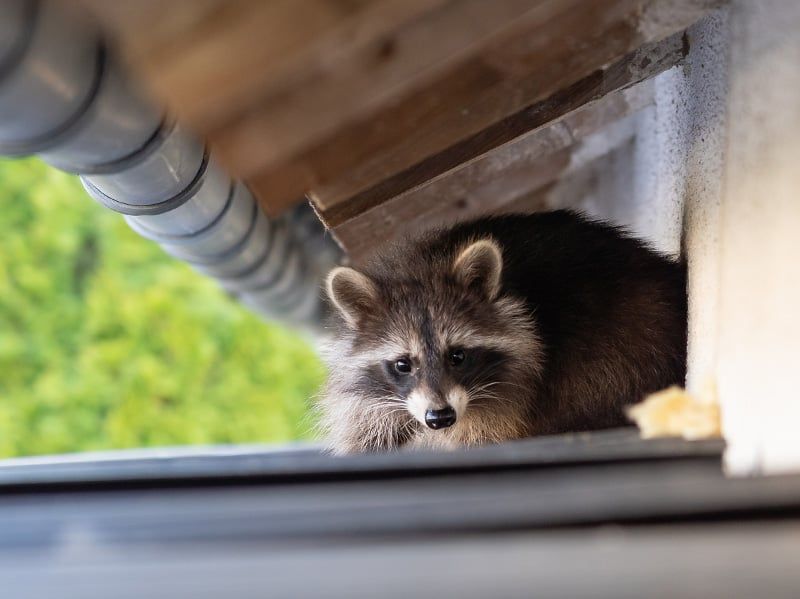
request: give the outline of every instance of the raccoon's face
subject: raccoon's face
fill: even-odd
[[[519,300],[501,294],[502,252],[493,240],[478,240],[457,251],[448,264],[420,266],[417,276],[397,272],[397,276],[373,278],[349,268],[337,268],[328,277],[328,294],[342,321],[339,340],[328,353],[331,376],[322,408],[326,426],[336,448],[342,451],[392,448],[409,443],[420,446],[447,447],[504,440],[525,435],[530,421],[528,396],[538,371],[539,346],[532,320]]]
[[[401,401],[408,412],[420,424],[432,430],[446,429],[464,420],[470,403],[498,397],[489,390],[509,379],[503,368],[511,359],[503,350],[471,344],[465,339],[462,345],[448,344],[445,337],[442,342],[430,344],[430,347],[416,355],[409,353],[382,361],[384,373],[380,380],[373,380],[368,383],[378,388],[384,385],[391,388],[391,395]]]

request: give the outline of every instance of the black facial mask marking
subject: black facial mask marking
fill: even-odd
[[[454,386],[463,386],[468,392],[484,385],[504,381],[507,375],[505,364],[510,358],[505,352],[493,348],[465,346],[462,350],[464,360],[456,365],[452,364],[448,356],[450,349],[432,360],[427,360],[422,364],[417,365],[415,359],[411,360],[414,366],[411,374],[398,373],[395,364],[398,358],[391,358],[365,368],[354,387],[354,391],[366,397],[380,397],[395,396],[401,399],[406,399],[410,393],[422,383],[435,394],[441,395]]]

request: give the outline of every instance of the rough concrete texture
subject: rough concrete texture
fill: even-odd
[[[800,398],[794,370],[800,365],[800,72],[800,3],[793,0],[735,0],[689,29],[690,51],[686,63],[655,78],[655,105],[587,139],[573,158],[570,174],[551,191],[547,203],[552,207],[572,206],[625,226],[666,254],[685,256],[689,266],[689,351],[687,387],[698,393],[714,383],[722,406],[723,432],[727,442],[726,467],[733,474],[800,471],[800,437],[795,430],[800,418]]]
[[[796,374],[800,361],[800,151],[800,3],[795,0],[737,0],[732,3],[730,17],[731,31],[729,115],[723,199],[720,226],[720,281],[718,325],[717,383],[722,404],[723,429],[728,445],[725,465],[733,473],[800,471],[800,436],[796,430],[800,419],[800,395]]]
[[[590,214],[625,226],[638,236],[647,240],[660,252],[676,257],[681,254],[685,199],[691,192],[693,205],[718,204],[721,158],[711,169],[712,155],[721,153],[718,139],[721,135],[711,118],[721,121],[724,108],[724,49],[718,40],[724,27],[725,11],[716,11],[690,29],[690,53],[685,64],[669,70],[655,78],[655,104],[591,137],[573,158],[570,173],[551,193],[548,199],[551,207],[573,206]],[[702,237],[692,235],[691,245],[702,244]],[[720,52],[716,58],[708,55],[713,52]]]
[[[708,10],[717,8],[724,4],[724,0],[651,0],[645,6],[642,13],[642,17],[638,25],[639,31],[647,39],[656,39],[667,34],[666,32],[675,31],[678,24],[695,22],[702,17]]]
[[[722,406],[723,430],[727,443],[726,469],[734,474],[800,470],[800,440],[794,426],[800,419],[793,369],[800,361],[800,241],[800,83],[800,4],[791,0],[771,0],[757,3],[736,0],[728,8],[719,10],[689,30],[690,52],[685,66],[668,71],[656,79],[656,108],[641,113],[634,158],[635,205],[627,218],[660,249],[673,253],[682,223],[682,252],[689,264],[689,351],[687,387],[699,392],[710,382],[715,383]]]
[[[689,31],[690,51],[685,72],[685,99],[687,113],[691,116],[685,131],[685,191],[683,252],[688,262],[689,323],[687,388],[695,392],[703,392],[710,383],[714,384],[717,341],[716,331],[718,316],[719,280],[719,219],[724,167],[724,150],[726,134],[728,82],[728,9],[718,11]]]
[[[637,236],[647,240],[659,250],[667,252],[673,244],[663,242],[647,223],[647,215],[652,207],[652,190],[643,184],[643,172],[635,163],[636,148],[639,143],[640,124],[643,119],[650,119],[656,110],[651,106],[608,126],[601,131],[586,138],[573,152],[566,174],[550,193],[547,202],[549,208],[554,209],[568,207],[581,210],[591,216],[624,226]]]
[[[636,133],[637,113],[604,127],[601,131],[586,138],[574,150],[570,158],[570,163],[562,178],[550,193],[548,199],[548,208],[555,209],[569,207],[583,211],[591,216],[630,226],[624,206],[629,204],[628,200],[633,172],[630,168],[631,147]]]
[[[655,78],[655,104],[587,139],[573,158],[570,173],[550,194],[549,205],[553,207],[573,206],[598,217],[623,225],[663,253],[677,257],[681,252],[685,198],[691,193],[693,205],[718,204],[721,159],[711,159],[721,153],[721,131],[716,123],[724,112],[724,50],[719,41],[725,17],[723,11],[716,11],[689,30],[690,52],[686,64],[669,70]],[[691,245],[702,244],[702,237],[692,235]],[[720,52],[716,58],[708,55],[713,52]]]

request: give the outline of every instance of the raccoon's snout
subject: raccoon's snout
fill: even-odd
[[[448,406],[444,408],[436,410],[427,410],[425,414],[425,424],[430,428],[436,430],[452,426],[456,421],[456,412],[452,407]]]

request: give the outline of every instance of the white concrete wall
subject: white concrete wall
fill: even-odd
[[[728,445],[726,468],[735,475],[800,469],[800,386],[795,381],[795,369],[800,369],[800,3],[795,0],[735,0],[689,30],[690,53],[686,63],[655,78],[655,105],[595,136],[576,155],[572,174],[550,193],[550,207],[572,206],[625,225],[666,254],[682,253],[689,263],[689,355],[687,387],[697,392],[714,383],[722,406],[723,429]]]
[[[726,89],[726,10],[718,10],[689,30],[690,53],[684,64],[669,70],[643,85],[654,85],[655,104],[593,136],[583,143],[590,151],[580,150],[573,158],[573,162],[585,155],[595,158],[574,166],[572,175],[560,183],[550,195],[550,207],[571,206],[623,225],[664,253],[676,257],[681,254],[684,224],[684,212],[688,200],[693,206],[691,219],[693,231],[704,226],[697,221],[699,206],[719,206]],[[701,243],[700,236],[691,236],[690,245]]]
[[[678,206],[683,206],[683,253],[689,263],[689,352],[687,388],[699,392],[713,382],[722,408],[723,430],[728,446],[724,464],[731,475],[800,471],[800,436],[794,426],[800,422],[800,395],[793,371],[800,366],[800,32],[800,3],[793,0],[735,0],[690,31],[691,52],[685,67],[662,74],[656,81],[656,122],[636,138],[646,154],[655,154],[655,192],[639,201],[650,203],[664,226],[649,229],[659,238],[672,229]]]
[[[722,405],[723,429],[728,445],[726,465],[732,473],[800,471],[800,386],[798,376],[800,369],[800,3],[795,0],[736,0],[731,7],[730,79],[725,174],[719,230],[719,308],[715,319],[718,335],[716,375]]]
[[[690,298],[688,388],[694,391],[702,390],[715,377],[717,304],[719,295],[719,218],[722,192],[728,89],[728,11],[726,7],[716,11],[688,31],[690,52],[684,64],[669,70],[648,83],[655,86],[655,104],[628,119],[621,127],[626,132],[632,122],[634,128],[624,140],[619,137],[620,124],[597,134],[592,146],[601,148],[601,139],[610,146],[606,154],[576,170],[575,174],[557,186],[550,196],[550,207],[574,206],[598,217],[624,225],[665,254],[685,257],[690,265],[688,286]]]

